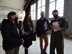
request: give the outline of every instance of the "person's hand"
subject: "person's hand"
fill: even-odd
[[[23,45],[24,41],[22,38],[22,43]]]
[[[30,33],[28,32],[23,33],[26,35],[27,35]]]
[[[21,42],[23,42],[21,38],[20,40],[15,41],[18,42],[16,43],[20,45],[24,43]]]

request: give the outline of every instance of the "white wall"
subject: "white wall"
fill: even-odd
[[[72,35],[72,0],[65,0],[65,4],[64,13],[64,18],[65,16],[68,20],[68,28],[66,32],[66,34],[71,35]]]
[[[6,6],[11,8],[23,10],[24,4],[25,4],[24,0],[0,0],[0,6]]]

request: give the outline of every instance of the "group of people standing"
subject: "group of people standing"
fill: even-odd
[[[63,32],[65,29],[65,21],[66,23],[65,18],[59,17],[58,15],[58,11],[56,10],[55,9],[52,13],[54,17],[53,21],[52,19],[50,23],[49,22],[47,19],[46,17],[45,19],[45,14],[42,10],[41,15],[41,16],[39,20],[37,20],[35,30],[34,27],[32,19],[31,21],[31,17],[30,13],[26,14],[25,18],[24,19],[22,24],[20,26],[19,24],[17,20],[18,20],[17,15],[16,17],[16,12],[9,12],[7,16],[8,19],[4,19],[2,22],[1,28],[1,32],[3,40],[3,49],[5,50],[5,54],[19,54],[19,49],[20,45],[23,45],[25,48],[25,54],[28,54],[28,49],[32,44],[32,35],[31,34],[35,33],[38,38],[39,36],[40,46],[41,54],[47,54],[46,50],[48,46],[48,35],[47,37],[48,32],[46,31],[51,30],[52,31],[51,34],[50,51],[50,54],[55,54],[55,47],[57,51],[57,54],[64,54],[64,43],[63,36]],[[43,48],[43,41],[44,40],[45,45]]]

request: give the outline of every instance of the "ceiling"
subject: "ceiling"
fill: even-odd
[[[22,10],[27,7],[27,6],[30,2],[32,4],[36,2],[37,1],[39,0],[0,0],[0,7],[4,7],[5,10],[5,8],[17,10]]]
[[[24,5],[25,5],[27,0],[0,0],[0,18],[2,18],[6,17],[7,13],[11,11],[14,11],[18,13],[23,11]]]
[[[23,8],[26,2],[25,0],[0,0],[0,7],[3,7],[13,9],[23,10]]]
[[[7,15],[10,11],[14,11],[18,13],[22,13],[25,8],[26,10],[26,8],[29,3],[33,3],[32,4],[36,2],[38,0],[0,0],[0,21],[2,17],[2,20],[4,17],[5,19]]]

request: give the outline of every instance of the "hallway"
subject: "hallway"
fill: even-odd
[[[33,44],[29,49],[29,54],[40,54],[40,50],[39,47],[40,49],[39,44],[39,39],[37,37],[37,40],[33,42]],[[64,51],[65,53],[63,54],[71,54],[72,52],[71,48],[72,50],[72,40],[70,40],[66,38],[64,40]],[[0,54],[4,54],[4,49],[3,51],[1,44],[2,40],[1,33],[0,35]],[[18,53],[23,54],[24,54],[24,49],[22,45],[20,48],[20,52]],[[49,45],[47,49],[47,53],[49,54],[50,41],[50,35],[48,35],[49,37]]]

